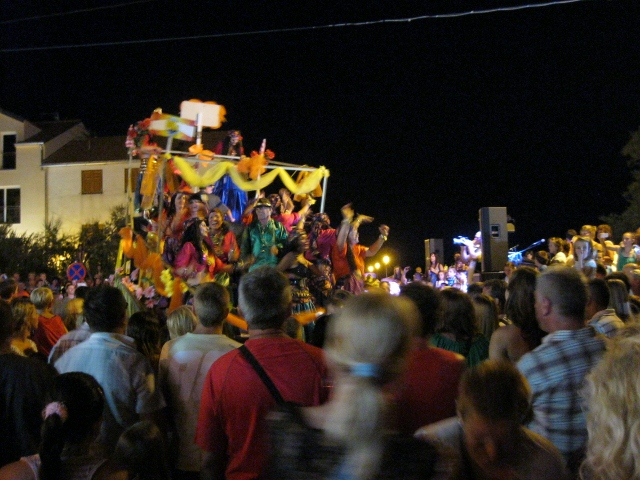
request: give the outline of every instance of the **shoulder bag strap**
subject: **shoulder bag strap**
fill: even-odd
[[[285,403],[285,401],[277,388],[266,372],[254,356],[244,344],[238,349],[243,356],[250,364],[268,389],[271,394],[278,404],[281,405]]]

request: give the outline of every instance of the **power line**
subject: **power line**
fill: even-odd
[[[111,5],[73,10],[65,12],[60,12],[29,17],[14,19],[0,21],[0,25],[3,25],[28,21],[38,20],[48,18],[64,16],[80,13],[92,12],[93,11],[118,8],[131,5],[145,3],[153,2],[158,0],[135,0],[129,2]]]
[[[562,5],[597,0],[560,0],[543,3],[522,5],[453,13],[426,15],[396,19],[385,19],[370,21],[341,23],[325,25],[296,27],[245,32],[237,32],[184,36],[120,41],[62,45],[53,45],[38,47],[24,47],[0,49],[0,53],[8,53],[78,48],[85,48],[139,44],[169,42],[218,38],[273,34],[336,28],[367,26],[389,23],[407,23],[415,21],[438,19],[458,18],[473,15],[488,14]],[[140,3],[155,0],[140,0],[132,3]]]

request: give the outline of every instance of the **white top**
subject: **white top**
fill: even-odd
[[[199,471],[201,463],[201,450],[194,441],[200,406],[201,394],[206,376],[212,364],[221,356],[237,347],[241,344],[223,335],[215,334],[200,334],[189,333],[168,342],[164,345],[161,353],[159,367],[159,385],[169,402],[173,425],[175,425],[179,449],[176,468],[185,471]]]
[[[132,338],[120,334],[101,332],[95,332],[85,341],[68,350],[55,364],[55,368],[61,373],[77,371],[92,375],[104,390],[107,407],[98,442],[110,453],[113,451],[120,435],[125,429],[139,421],[141,414],[148,414],[161,410],[166,404],[156,384],[155,377],[150,361],[135,349],[135,344]]]

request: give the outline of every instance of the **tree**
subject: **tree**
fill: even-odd
[[[628,157],[628,165],[634,180],[629,185],[623,196],[629,205],[622,213],[618,214],[613,213],[602,218],[603,221],[611,226],[616,236],[620,236],[625,232],[635,232],[640,225],[640,168],[639,164],[640,158],[640,128],[631,134],[631,138],[623,148],[621,152],[623,156]]]
[[[73,235],[61,232],[61,220],[54,220],[45,224],[43,232],[19,235],[7,224],[0,224],[0,272],[11,274],[17,272],[24,278],[28,272],[45,273],[50,277],[66,277],[66,269],[72,262],[79,260],[94,274],[99,272],[109,274],[115,271],[115,263],[120,239],[118,232],[125,224],[125,206],[112,208],[110,220],[103,224],[95,222],[85,227],[80,234]]]
[[[79,248],[81,260],[88,270],[94,274],[100,272],[107,275],[114,272],[120,239],[118,232],[126,225],[125,215],[126,213],[126,207],[123,205],[112,208],[110,216],[110,220],[105,223],[96,222],[84,226],[79,237]]]

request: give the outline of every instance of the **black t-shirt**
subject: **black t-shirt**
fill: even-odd
[[[0,466],[16,461],[21,457],[37,453],[40,440],[40,430],[42,423],[41,413],[45,405],[46,395],[50,389],[56,374],[55,369],[40,360],[25,357],[12,353],[0,355]]]

